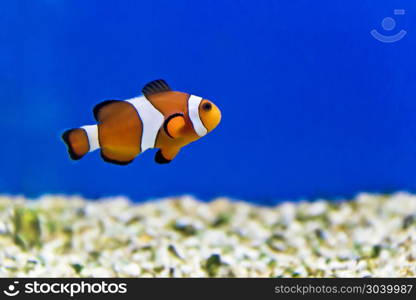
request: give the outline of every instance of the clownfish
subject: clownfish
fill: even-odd
[[[171,162],[183,146],[197,140],[213,130],[220,123],[221,113],[218,107],[210,101],[198,96],[172,90],[165,81],[160,79],[150,82],[143,87],[141,96],[125,100],[108,100],[94,106],[93,113],[98,124],[84,126],[66,131],[62,134],[62,138],[66,145],[71,159],[78,160],[88,153],[100,149],[102,159],[107,162],[120,165],[126,165],[132,162],[140,153],[152,148],[158,148],[155,158],[156,162],[162,164]]]

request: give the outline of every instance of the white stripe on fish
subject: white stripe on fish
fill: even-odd
[[[130,103],[134,106],[142,122],[142,128],[141,153],[150,148],[154,148],[158,132],[162,125],[164,121],[164,115],[151,104],[149,100],[147,100],[145,96],[141,96],[126,100],[124,100]]]
[[[80,128],[84,129],[87,135],[89,144],[89,152],[91,152],[100,148],[98,130],[98,126],[96,125],[85,125],[87,126],[83,126]]]
[[[202,97],[199,97],[191,94],[188,100],[188,113],[193,126],[196,133],[201,137],[207,134],[207,130],[203,124],[200,118],[199,111],[199,106],[202,100]]]

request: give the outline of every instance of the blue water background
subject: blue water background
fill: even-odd
[[[0,8],[0,102],[0,192],[36,196],[46,193],[81,194],[90,198],[123,194],[137,201],[157,197],[190,193],[205,199],[223,195],[264,203],[273,203],[279,200],[326,197],[333,199],[351,196],[362,191],[377,192],[416,191],[416,1],[337,0],[325,1],[182,1],[111,1],[51,0],[21,1],[1,1]],[[175,89],[212,99],[223,111],[223,121],[214,132],[185,148],[171,165],[158,165],[153,162],[154,151],[147,151],[126,168],[104,163],[96,152],[75,163],[69,160],[59,134],[67,128],[94,123],[92,109],[96,103],[108,99],[124,99],[138,95],[145,82],[162,77]],[[396,43],[380,43],[369,34],[373,28],[390,35],[404,29],[408,34]],[[396,20],[396,28],[388,33],[379,23],[388,15]],[[395,8],[407,9],[405,16],[392,15]]]

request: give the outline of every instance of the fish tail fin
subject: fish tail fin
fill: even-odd
[[[71,129],[66,131],[62,134],[62,138],[68,148],[68,152],[72,160],[78,160],[82,158],[87,153],[99,148],[98,137],[98,125],[90,125],[88,126],[84,126],[80,128]]]

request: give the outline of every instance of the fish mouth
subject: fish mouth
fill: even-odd
[[[217,127],[221,121],[222,117],[222,115],[220,110],[214,103],[212,106],[212,109],[210,113],[210,122],[208,122],[207,130],[210,132],[211,131]]]

